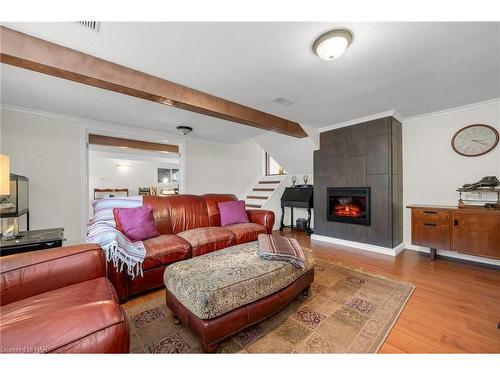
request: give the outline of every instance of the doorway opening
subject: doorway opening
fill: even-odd
[[[88,160],[88,191],[89,203],[101,198],[134,196],[141,195],[153,195],[166,196],[180,194],[183,176],[183,170],[178,146],[97,135],[89,133]],[[89,217],[93,216],[92,208],[89,209]]]

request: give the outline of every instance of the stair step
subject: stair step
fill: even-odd
[[[260,181],[257,183],[262,184],[278,184],[282,182],[280,181],[269,181],[265,180],[267,181]]]
[[[272,188],[254,188],[253,191],[265,191],[272,192],[276,189]]]
[[[266,196],[255,196],[251,195],[253,196],[247,196],[247,199],[259,199],[266,200],[269,198]]]
[[[262,207],[261,205],[253,204],[246,204],[246,207],[256,208],[260,208]]]

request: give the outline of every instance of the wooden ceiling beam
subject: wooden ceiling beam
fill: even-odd
[[[174,107],[266,130],[301,138],[307,137],[306,133],[298,123],[202,92],[194,89],[117,64],[56,44],[0,26],[0,62],[7,64],[65,79],[136,97]]]
[[[167,153],[179,153],[179,147],[176,145],[165,144],[153,142],[143,141],[121,138],[99,135],[93,134],[89,134],[88,143],[98,145],[111,146],[125,148],[130,148],[149,151],[153,151]]]

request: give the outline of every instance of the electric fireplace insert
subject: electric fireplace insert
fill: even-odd
[[[327,220],[348,223],[370,226],[370,187],[347,187],[337,188],[331,187],[327,189]]]

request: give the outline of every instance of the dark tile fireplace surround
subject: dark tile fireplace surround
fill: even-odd
[[[391,116],[371,121],[320,133],[320,149],[314,152],[314,180],[315,234],[390,248],[394,248],[402,242],[403,223],[402,158],[402,124]]]

